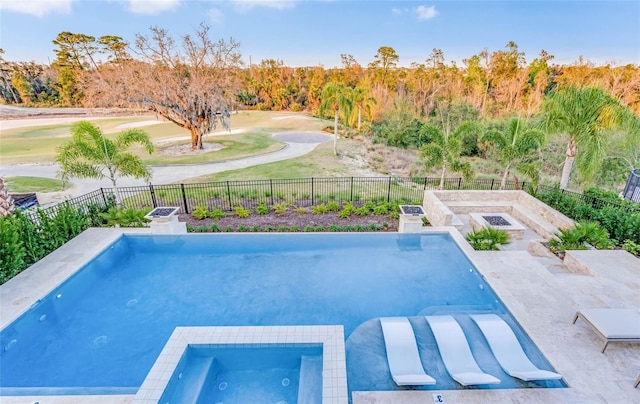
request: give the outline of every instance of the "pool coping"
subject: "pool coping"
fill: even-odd
[[[348,398],[344,336],[343,325],[326,326],[316,325],[313,326],[224,326],[202,327],[176,327],[134,398],[132,404],[149,404],[158,402],[167,386],[179,362],[189,345],[197,345],[202,348],[223,348],[228,347],[239,348],[298,347],[322,344],[323,367],[322,372],[322,404],[348,404]]]
[[[599,339],[583,323],[572,325],[571,320],[578,309],[589,307],[610,307],[627,308],[640,307],[640,297],[637,292],[640,282],[640,263],[621,260],[622,273],[610,272],[625,251],[588,251],[589,266],[596,275],[588,276],[572,273],[553,274],[536,258],[523,251],[482,252],[473,250],[457,230],[449,226],[425,228],[423,232],[448,233],[475,266],[558,373],[562,374],[569,387],[552,389],[411,391],[371,392],[352,392],[352,404],[385,403],[422,403],[432,401],[432,394],[442,394],[448,401],[463,402],[489,401],[495,403],[530,402],[629,402],[640,401],[640,390],[632,387],[640,369],[640,351],[637,345],[615,344],[603,354],[598,353]],[[149,229],[116,229],[90,228],[0,287],[0,323],[3,328],[22,314],[124,234],[149,234]],[[53,404],[74,403],[80,399],[87,403],[131,403],[135,395],[86,396],[2,396],[2,404],[8,404],[40,401]],[[608,259],[595,259],[600,252]]]

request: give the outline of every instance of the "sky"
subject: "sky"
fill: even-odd
[[[424,63],[434,48],[442,50],[447,62],[461,62],[486,48],[491,52],[503,50],[509,41],[514,41],[528,62],[537,57],[542,49],[555,56],[551,63],[571,64],[581,57],[596,64],[640,64],[640,1],[452,1],[264,0],[0,0],[0,46],[5,52],[4,59],[10,61],[34,61],[48,64],[55,58],[53,41],[62,30],[91,36],[116,35],[133,44],[136,34],[148,35],[151,26],[167,29],[174,38],[193,33],[200,23],[210,25],[213,39],[233,39],[240,43],[239,49],[245,63],[257,63],[265,59],[276,59],[291,67],[323,65],[326,69],[341,65],[341,54],[351,54],[363,67],[371,63],[381,46],[391,46],[399,56],[399,66],[409,66],[413,63]]]

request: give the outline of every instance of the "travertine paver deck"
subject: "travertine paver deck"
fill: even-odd
[[[591,269],[594,275],[587,275],[561,270],[553,270],[543,261],[530,255],[524,249],[494,252],[474,252],[453,227],[443,228],[430,228],[430,231],[448,231],[461,247],[557,371],[562,374],[570,387],[565,389],[464,390],[444,391],[353,392],[353,404],[414,403],[433,402],[433,393],[441,393],[447,403],[636,403],[640,402],[640,389],[634,389],[633,384],[640,370],[640,345],[612,344],[603,355],[599,352],[600,342],[589,327],[581,323],[571,324],[575,310],[586,307],[640,308],[640,261],[622,251],[610,251],[598,256],[598,251],[579,252],[576,257]],[[1,326],[9,323],[90,259],[121,234],[121,229],[90,229],[41,261],[0,288]],[[131,403],[134,396],[2,397],[2,404],[41,402],[49,404],[70,403]],[[523,247],[527,240],[522,240]]]

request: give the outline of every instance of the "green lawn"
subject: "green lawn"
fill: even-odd
[[[39,177],[21,176],[9,177],[5,178],[7,186],[11,193],[21,193],[44,192],[54,192],[63,190],[62,184],[62,180]]]
[[[298,178],[349,176],[353,174],[349,172],[349,167],[341,162],[333,153],[333,145],[331,141],[318,145],[312,152],[297,158],[255,166],[237,170],[232,170],[214,174],[192,178],[181,182],[190,183],[203,183],[221,181],[231,181]],[[357,144],[353,141],[344,139],[340,141],[342,148],[354,147]]]

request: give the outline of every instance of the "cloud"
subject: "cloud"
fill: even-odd
[[[127,5],[126,9],[132,13],[141,14],[156,15],[166,11],[175,10],[179,5],[182,0],[127,0],[128,5]]]
[[[2,0],[0,3],[0,9],[42,17],[50,13],[56,13],[67,14],[71,12],[71,6],[74,0]]]
[[[436,11],[435,6],[426,7],[428,6],[421,5],[421,6],[416,7],[414,11],[416,13],[418,20],[423,21],[428,20],[433,18],[439,14],[437,10]]]
[[[212,8],[207,13],[210,20],[214,23],[221,24],[224,20],[224,15],[222,11],[220,9],[216,8]]]
[[[275,9],[282,10],[292,8],[294,8],[299,1],[300,0],[230,0],[236,10],[241,12],[250,10],[256,7],[262,7]]]
[[[392,8],[392,13],[395,15],[402,15],[404,12],[404,10],[396,8]]]

